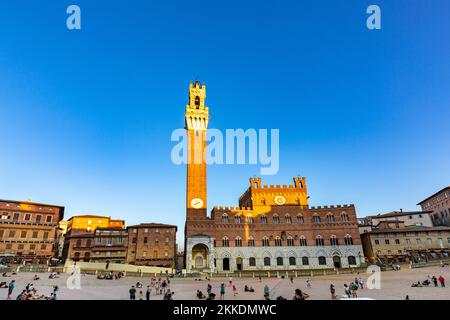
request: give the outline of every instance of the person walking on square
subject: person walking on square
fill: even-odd
[[[233,294],[235,297],[237,294],[237,289],[235,285],[232,286]]]
[[[7,299],[10,300],[12,299],[12,295],[15,285],[15,280],[11,280],[11,281],[8,286],[8,292]]]
[[[345,295],[349,298],[351,298],[351,290],[347,284],[344,284],[344,291]]]
[[[209,282],[207,286],[207,291],[208,295],[211,294],[212,288],[211,284]]]
[[[330,284],[330,287],[331,299],[334,300],[336,299],[335,288],[333,284]]]
[[[232,287],[233,280],[232,277],[229,277],[229,286]]]
[[[438,279],[438,280],[441,285],[441,287],[445,287],[445,278],[441,275]]]
[[[434,275],[432,278],[433,284],[434,282],[435,287],[438,287],[438,281],[436,277]]]
[[[311,282],[310,278],[307,278],[306,281],[307,287],[310,288],[311,288]]]
[[[149,286],[147,286],[146,295],[146,299],[147,301],[150,300],[151,291],[151,287]]]
[[[359,285],[362,291],[364,288],[364,282],[362,278],[360,277],[358,280]]]
[[[135,300],[136,298],[136,290],[134,285],[132,285],[129,291],[130,296],[130,300]]]
[[[144,300],[144,295],[142,290],[140,290],[139,293],[139,300]]]
[[[352,283],[351,286],[352,297],[355,298],[359,297],[358,296],[357,294],[358,286],[356,283]]]
[[[225,285],[223,282],[220,286],[220,299],[223,300],[224,300],[225,294]]]
[[[268,286],[267,283],[264,287],[264,296],[266,299],[267,300],[271,299],[269,298],[270,296],[270,291]]]

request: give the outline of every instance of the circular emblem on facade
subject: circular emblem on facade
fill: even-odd
[[[191,206],[196,209],[202,208],[203,206],[203,200],[199,198],[195,198],[191,200]]]
[[[282,205],[286,203],[286,199],[282,196],[276,196],[274,199],[275,204],[280,205]]]

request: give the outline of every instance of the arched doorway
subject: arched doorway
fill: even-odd
[[[242,271],[243,269],[243,259],[240,257],[239,256],[236,260],[236,267],[238,271]]]
[[[230,259],[228,258],[224,258],[223,261],[222,266],[223,264],[223,270],[225,271],[229,271],[230,269]]]
[[[340,257],[336,255],[337,256],[333,256],[333,263],[335,268],[341,268],[341,261]]]
[[[192,267],[195,269],[201,269],[208,268],[208,255],[209,251],[207,246],[203,244],[196,244],[192,249]]]

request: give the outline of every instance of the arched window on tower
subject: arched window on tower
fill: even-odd
[[[255,242],[253,236],[250,236],[248,239],[248,247],[253,247],[255,246]]]
[[[262,243],[263,247],[269,247],[270,245],[270,241],[268,237],[266,236],[262,239]]]
[[[304,219],[303,215],[299,214],[297,216],[297,223],[302,224],[304,223]]]
[[[309,258],[305,256],[303,256],[302,259],[302,265],[309,265]]]
[[[341,221],[344,222],[349,222],[350,219],[349,218],[348,214],[344,212],[341,214]]]
[[[283,257],[278,257],[276,258],[277,266],[283,266],[284,262],[283,264]]]
[[[236,237],[235,240],[235,247],[242,247],[242,239],[240,237]]]
[[[319,236],[316,236],[316,246],[324,246],[324,241],[321,235],[317,235]]]
[[[286,214],[285,217],[285,223],[287,224],[291,224],[292,223],[291,216],[288,214]]]
[[[277,247],[281,247],[282,245],[282,241],[280,237],[278,235],[275,239],[275,246]]]
[[[351,236],[352,235],[347,234],[344,239],[345,243],[345,245],[353,245],[353,240]]]
[[[275,224],[279,224],[280,222],[279,216],[276,214],[274,214],[273,217],[273,223]]]
[[[224,213],[222,216],[222,220],[221,218],[222,223],[227,223],[229,222],[228,215],[229,214]]]
[[[294,246],[294,238],[293,240],[292,236],[288,236],[287,239],[287,246]]]
[[[301,236],[300,237],[300,246],[307,246],[307,241],[305,236],[303,235]]]
[[[331,246],[337,246],[339,245],[337,237],[334,235],[333,234],[330,238],[330,242]]]
[[[335,221],[334,215],[332,213],[328,213],[330,214],[327,214],[327,222],[330,223],[334,223]]]
[[[290,257],[289,258],[289,265],[291,266],[295,266],[296,264],[296,258],[292,256]]]
[[[196,109],[199,109],[200,107],[200,98],[201,97],[197,96],[195,98],[195,103]]]
[[[313,215],[312,219],[313,223],[320,223],[321,221],[320,216],[318,214],[314,214],[316,215]]]
[[[241,216],[236,214],[235,217],[235,223],[237,224],[241,224],[242,223]]]
[[[352,266],[356,265],[357,264],[356,262],[356,258],[353,256],[348,256],[348,264]]]
[[[267,224],[267,216],[265,215],[261,215],[260,220],[262,224]]]
[[[319,256],[318,259],[319,265],[326,265],[326,257],[324,256]]]
[[[222,242],[222,247],[229,247],[229,241],[228,237],[224,236],[226,237],[223,237]]]
[[[249,224],[253,224],[253,218],[251,214],[248,214],[246,220],[247,218],[247,223]]]

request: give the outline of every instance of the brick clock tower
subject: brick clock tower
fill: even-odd
[[[207,217],[207,187],[206,164],[205,152],[206,148],[206,135],[209,118],[209,114],[208,107],[205,107],[206,87],[197,81],[189,85],[189,102],[186,106],[185,117],[185,128],[187,132],[188,153],[187,156],[188,162],[187,166],[186,219],[186,226],[189,234],[189,221],[201,220]]]

